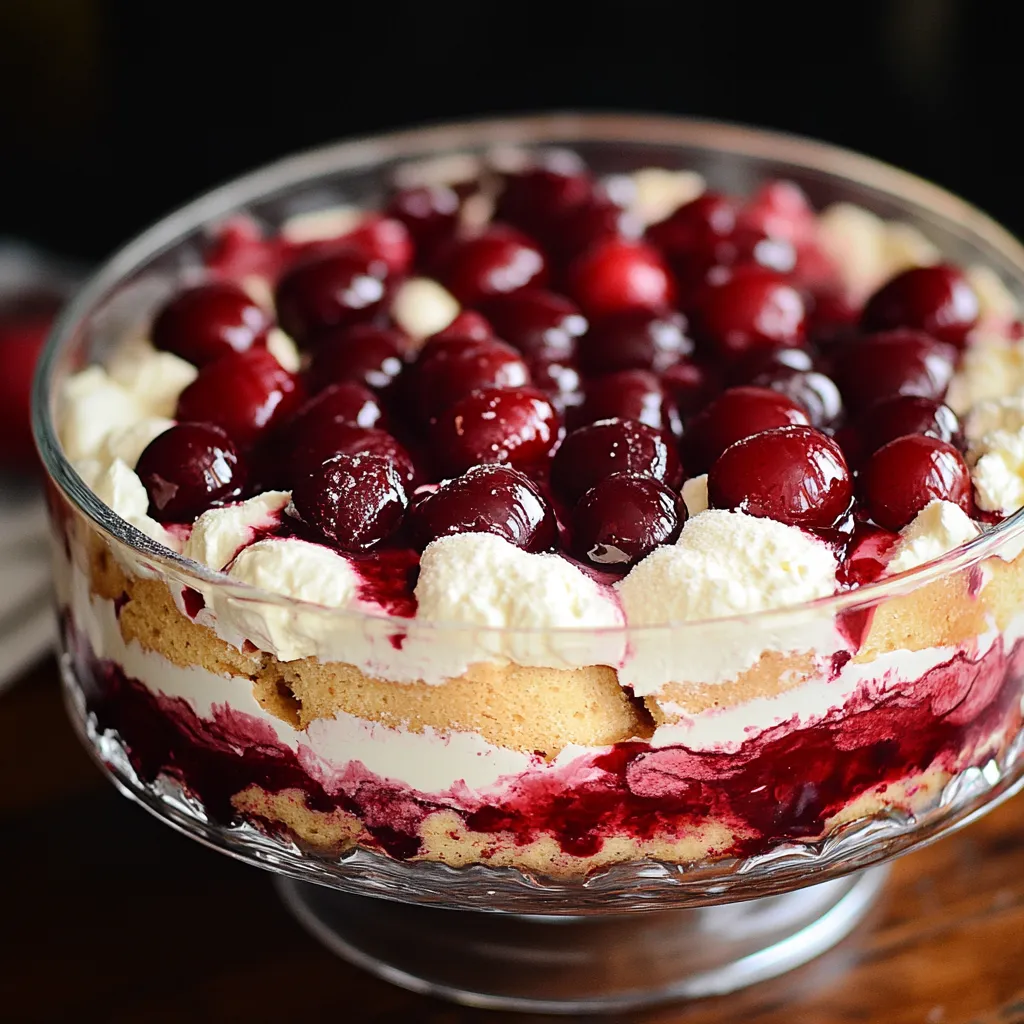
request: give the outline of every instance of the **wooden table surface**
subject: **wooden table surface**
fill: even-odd
[[[46,662],[0,698],[0,862],[6,883],[0,921],[0,1021],[236,1021],[287,1024],[300,1021],[453,1024],[555,1020],[463,1009],[396,989],[333,957],[302,931],[277,902],[269,875],[220,856],[166,828],[116,794],[80,748],[60,707],[55,665]],[[818,960],[786,976],[736,995],[614,1020],[650,1024],[888,1022],[897,1024],[1020,1024],[1024,1021],[1024,798],[1016,799],[952,838],[898,861],[880,903],[855,933]]]

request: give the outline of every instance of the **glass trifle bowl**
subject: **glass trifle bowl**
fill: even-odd
[[[838,568],[826,540],[761,518],[740,535],[720,531],[727,516],[682,488],[691,515],[676,544],[657,549],[617,582],[558,555],[525,551],[489,534],[461,533],[429,544],[420,561],[391,550],[356,560],[287,529],[290,492],[253,489],[183,525],[155,523],[134,464],[164,430],[196,371],[148,342],[154,315],[183,282],[232,275],[269,308],[273,283],[261,237],[301,240],[350,231],[399,184],[452,181],[542,158],[582,159],[624,206],[656,223],[705,187],[744,195],[777,178],[796,183],[851,248],[846,280],[851,290],[872,291],[871,273],[944,258],[972,269],[988,345],[1009,365],[1020,336],[1012,306],[1024,280],[1024,251],[1004,230],[958,199],[906,174],[833,147],[760,131],[674,119],[574,114],[436,127],[332,146],[280,162],[212,192],[148,230],[103,266],[63,315],[37,372],[34,427],[48,476],[63,675],[70,715],[85,744],[121,791],[177,830],[275,874],[284,900],[303,923],[338,953],[401,985],[482,1006],[573,1012],[611,1011],[728,991],[795,967],[832,945],[860,920],[881,887],[886,861],[966,823],[1021,787],[1024,531],[1020,514],[983,512],[951,522],[940,502],[930,505],[944,542],[927,532],[926,509],[904,530],[844,534],[843,587],[800,592],[807,565],[826,559],[833,583]],[[671,581],[749,568],[755,591],[806,554],[785,605],[698,616],[677,612]],[[959,362],[959,398],[1001,400],[999,380],[970,347]],[[397,290],[423,299],[440,331],[436,286],[419,278]],[[267,346],[283,365],[300,358],[281,336]],[[464,199],[479,231],[488,207],[479,193]]]

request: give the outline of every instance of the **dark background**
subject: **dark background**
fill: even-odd
[[[354,134],[472,115],[557,109],[606,109],[680,113],[769,126],[833,141],[908,168],[965,196],[1021,234],[1024,225],[1017,105],[1023,82],[1015,33],[1004,19],[1015,4],[922,0],[807,5],[635,0],[498,4],[491,2],[278,2],[269,6],[88,0],[0,0],[0,234],[22,236],[57,251],[89,260],[99,258],[157,217],[210,186],[287,152]]]

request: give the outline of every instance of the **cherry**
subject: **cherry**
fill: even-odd
[[[549,251],[563,264],[602,242],[614,238],[635,240],[642,234],[642,226],[634,215],[608,198],[596,195],[570,211],[558,222],[557,231],[551,232],[546,241]]]
[[[350,327],[328,329],[317,336],[313,358],[309,368],[309,377],[316,391],[339,382],[354,382],[379,391],[387,388],[403,369],[405,354],[409,346],[409,339],[399,330],[367,324],[358,324]]]
[[[406,520],[406,527],[413,546],[420,550],[439,537],[465,533],[490,533],[501,537],[518,547],[531,552],[547,551],[556,546],[558,534],[554,512],[533,483],[522,473],[508,466],[483,465],[473,467],[461,476],[444,483],[435,491],[413,505]]]
[[[691,420],[684,438],[688,470],[693,475],[705,472],[731,444],[768,429],[792,425],[808,425],[810,421],[804,409],[789,397],[764,387],[743,386],[727,389]]]
[[[441,347],[449,342],[460,342],[473,341],[478,342],[495,340],[496,336],[490,322],[479,313],[472,310],[462,310],[447,327],[425,339],[420,351],[420,357],[424,358],[430,350]]]
[[[588,316],[595,318],[626,309],[636,308],[659,309],[672,306],[675,298],[675,285],[659,251],[641,242],[615,238],[610,238],[599,242],[572,261],[567,272],[570,293]]]
[[[656,374],[645,370],[625,370],[592,379],[586,383],[583,402],[576,412],[576,423],[582,424],[610,418],[628,419],[638,421],[677,437],[683,432],[677,408]]]
[[[375,215],[368,218],[352,231],[345,235],[341,241],[371,261],[382,261],[387,267],[389,274],[400,275],[406,273],[411,267],[414,256],[414,245],[412,235],[403,221],[393,217]]]
[[[815,369],[815,358],[808,349],[800,347],[791,348],[760,348],[752,350],[729,367],[729,381],[733,384],[748,384],[756,377],[773,372],[781,368],[808,371]]]
[[[855,334],[860,310],[841,289],[836,288],[818,289],[810,294],[807,334],[811,341],[820,346],[826,346],[847,340]]]
[[[174,295],[159,311],[152,327],[152,342],[156,348],[173,353],[199,367],[234,351],[243,351],[255,345],[265,346],[267,333],[273,322],[271,316],[238,285],[229,281],[211,281],[183,289]]]
[[[539,356],[564,363],[574,362],[578,340],[587,330],[587,321],[575,304],[567,298],[548,291],[530,289],[492,300],[486,307],[486,313],[498,335],[528,357]]]
[[[275,300],[281,327],[300,344],[304,345],[318,332],[371,319],[383,306],[387,293],[386,283],[387,265],[380,259],[369,259],[356,249],[344,247],[335,251],[314,253],[299,261],[286,271],[277,284]]]
[[[840,448],[831,438],[809,426],[787,426],[764,431],[737,442],[724,451],[710,469],[708,481],[710,507],[732,509],[804,528],[830,528],[846,514],[850,506],[853,492],[851,475]]]
[[[684,359],[668,368],[661,374],[661,384],[663,389],[675,403],[683,417],[692,415],[704,407],[721,388],[720,375],[714,367]]]
[[[547,235],[557,236],[560,221],[576,208],[590,199],[593,191],[593,184],[589,174],[580,167],[560,166],[555,163],[547,162],[505,176],[502,190],[495,207],[495,219],[509,224],[545,241]]]
[[[318,531],[328,542],[344,551],[355,553],[367,551],[394,533],[401,525],[408,502],[404,486],[394,463],[381,456],[366,454],[338,454],[326,462],[310,475],[297,481],[292,490],[292,502],[303,521]]]
[[[392,462],[406,485],[412,485],[417,477],[412,457],[393,436],[381,429],[361,427],[354,423],[339,418],[317,424],[307,431],[301,423],[289,430],[286,436],[275,445],[276,477],[282,487],[286,487],[312,473],[327,460],[338,454],[355,455],[365,454],[383,457]]]
[[[960,452],[949,443],[936,437],[914,434],[893,439],[871,454],[860,474],[859,485],[865,508],[873,521],[886,529],[898,531],[908,525],[922,509],[934,499],[951,501],[970,513],[972,493],[970,472]]]
[[[804,301],[800,291],[784,276],[759,266],[745,265],[713,275],[698,290],[694,297],[693,326],[697,339],[708,351],[727,363],[733,362],[756,349],[802,345],[806,336],[806,319]]]
[[[593,324],[580,345],[580,365],[584,373],[591,376],[631,369],[652,370],[659,373],[692,352],[693,344],[686,334],[687,324],[685,317],[676,312],[629,309],[606,315]]]
[[[307,434],[315,432],[323,426],[331,422],[343,422],[366,428],[376,426],[382,417],[382,411],[375,395],[362,385],[351,381],[342,381],[329,386],[305,402],[297,411],[288,426],[288,432]]]
[[[222,427],[237,445],[244,447],[254,441],[261,433],[286,420],[302,402],[304,393],[300,380],[282,367],[266,349],[256,347],[222,356],[200,369],[198,376],[179,396],[175,418],[180,421],[207,422]]]
[[[149,515],[161,523],[189,523],[212,506],[239,495],[247,476],[245,463],[231,439],[220,427],[207,423],[179,423],[156,437],[140,455],[135,469],[149,496]]]
[[[496,340],[485,342],[451,342],[424,350],[414,367],[409,382],[411,400],[420,419],[425,422],[440,413],[458,399],[481,388],[508,387],[520,387],[530,382],[530,373],[521,355],[510,346]]]
[[[678,208],[666,219],[648,228],[647,239],[662,250],[684,286],[690,287],[701,280],[709,269],[715,266],[731,264],[736,256],[732,240],[736,224],[737,211],[735,202],[718,192],[706,191],[700,196]]]
[[[456,243],[447,257],[440,280],[463,305],[478,305],[497,296],[510,294],[528,287],[543,287],[549,275],[545,255],[532,240],[515,229],[501,225],[493,225],[484,232],[472,238]]]
[[[751,384],[758,387],[770,389],[792,400],[806,412],[811,425],[822,430],[833,427],[841,418],[843,411],[842,399],[838,388],[831,378],[822,373],[812,370],[802,370],[782,365],[762,372],[752,379]]]
[[[606,570],[624,571],[636,564],[659,545],[672,543],[678,538],[686,517],[685,507],[679,495],[651,476],[617,473],[601,481],[583,495],[572,513],[572,540],[574,553],[583,560]]]
[[[866,336],[850,342],[835,354],[832,376],[838,386],[846,404],[856,415],[878,400],[900,394],[915,394],[938,400],[943,398],[954,371],[955,349],[918,331],[907,329],[899,329]]]
[[[584,426],[569,434],[555,454],[551,468],[551,484],[556,493],[565,501],[573,504],[585,493],[605,478],[617,473],[641,474],[662,482],[672,490],[678,489],[683,479],[683,468],[674,449],[659,431],[639,422],[620,419],[609,419]]]
[[[447,473],[458,474],[479,463],[507,463],[522,467],[537,462],[548,456],[560,439],[560,428],[558,415],[550,400],[539,390],[525,387],[509,388],[492,387],[472,392],[447,407],[432,426],[431,437],[433,452]]]
[[[427,185],[401,190],[392,197],[387,208],[388,216],[399,219],[406,227],[414,240],[418,265],[422,268],[430,267],[440,248],[450,241],[455,235],[461,202],[457,193],[450,187],[443,185]]]
[[[743,206],[738,217],[738,223],[743,227],[763,233],[767,237],[786,240],[792,243],[803,243],[813,240],[817,234],[817,218],[803,190],[793,182],[779,179],[763,183],[754,194]]]
[[[237,279],[250,275],[271,276],[279,270],[281,258],[280,245],[274,240],[266,239],[259,224],[247,215],[236,215],[222,222],[212,230],[203,254],[204,265],[224,277]]]
[[[963,444],[959,420],[951,408],[935,400],[915,395],[900,395],[876,403],[863,413],[856,424],[864,455],[869,455],[887,443],[900,437],[913,434],[922,434],[938,438],[959,448]]]
[[[939,340],[963,348],[968,333],[978,322],[980,311],[978,297],[962,272],[954,266],[941,264],[934,266],[914,267],[897,275],[872,295],[865,305],[861,320],[862,327],[869,332],[901,327],[911,328],[922,331]]]

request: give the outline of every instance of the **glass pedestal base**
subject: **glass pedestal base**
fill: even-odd
[[[848,934],[865,915],[884,883],[887,868],[874,869],[781,895],[691,910],[603,916],[540,916],[446,910],[349,895],[324,887],[280,877],[276,881],[281,897],[301,924],[332,951],[362,968],[407,989],[477,1007],[567,1014],[623,1011],[661,1003],[727,993],[786,972],[816,957]]]

